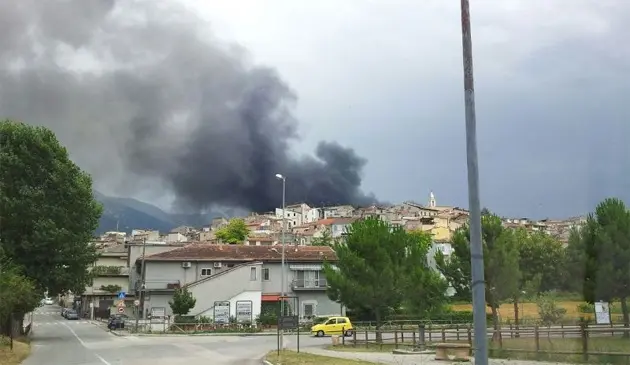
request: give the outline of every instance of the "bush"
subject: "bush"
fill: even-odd
[[[543,293],[537,298],[538,313],[542,324],[548,326],[559,323],[562,319],[566,313],[566,309],[559,307],[557,303],[556,298],[553,294],[549,293]]]
[[[586,303],[580,303],[577,307],[579,313],[586,313],[590,314],[595,312],[594,304]]]
[[[473,323],[473,311],[454,311],[450,309],[446,309],[440,313],[433,314],[429,319],[419,319],[418,316],[407,314],[398,314],[387,317],[387,321],[406,321],[422,323],[422,322],[429,323],[462,324]],[[491,322],[492,318],[491,314],[486,314],[486,320]]]

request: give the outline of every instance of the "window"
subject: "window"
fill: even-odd
[[[302,312],[302,316],[305,318],[310,318],[316,315],[315,308],[316,304],[314,303],[302,303],[303,307]]]
[[[337,324],[345,324],[346,322],[345,318],[338,318],[337,320]]]
[[[327,325],[331,325],[336,324],[336,319],[334,318],[329,320],[324,324]]]
[[[204,277],[211,276],[212,274],[212,269],[210,268],[202,268],[201,271],[201,276]]]
[[[262,271],[263,280],[265,281],[269,281],[270,279],[270,273],[269,268],[263,268]]]
[[[250,271],[250,280],[252,281],[256,281],[257,279],[257,271],[255,267],[252,267]]]

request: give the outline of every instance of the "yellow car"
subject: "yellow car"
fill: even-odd
[[[312,335],[319,337],[330,335],[337,335],[352,336],[353,332],[353,327],[351,322],[348,317],[330,317],[326,322],[312,326],[311,331]]]

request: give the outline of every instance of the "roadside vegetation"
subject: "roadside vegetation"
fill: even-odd
[[[0,315],[0,364],[19,363],[28,354],[29,344],[17,340],[31,327],[23,323],[25,314],[33,311],[44,297],[45,292],[53,296],[71,291],[81,293],[91,280],[88,268],[96,259],[96,249],[89,244],[101,214],[102,206],[94,199],[91,178],[69,159],[67,150],[59,142],[50,130],[13,121],[0,121],[0,141],[2,148],[0,152],[0,218],[3,226],[0,232]]]

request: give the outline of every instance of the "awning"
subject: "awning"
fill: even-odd
[[[323,265],[319,264],[306,264],[302,265],[296,264],[298,265],[290,265],[290,270],[297,271],[322,271],[323,269]]]
[[[262,294],[261,299],[262,302],[276,302],[280,300],[280,295],[276,294]]]

